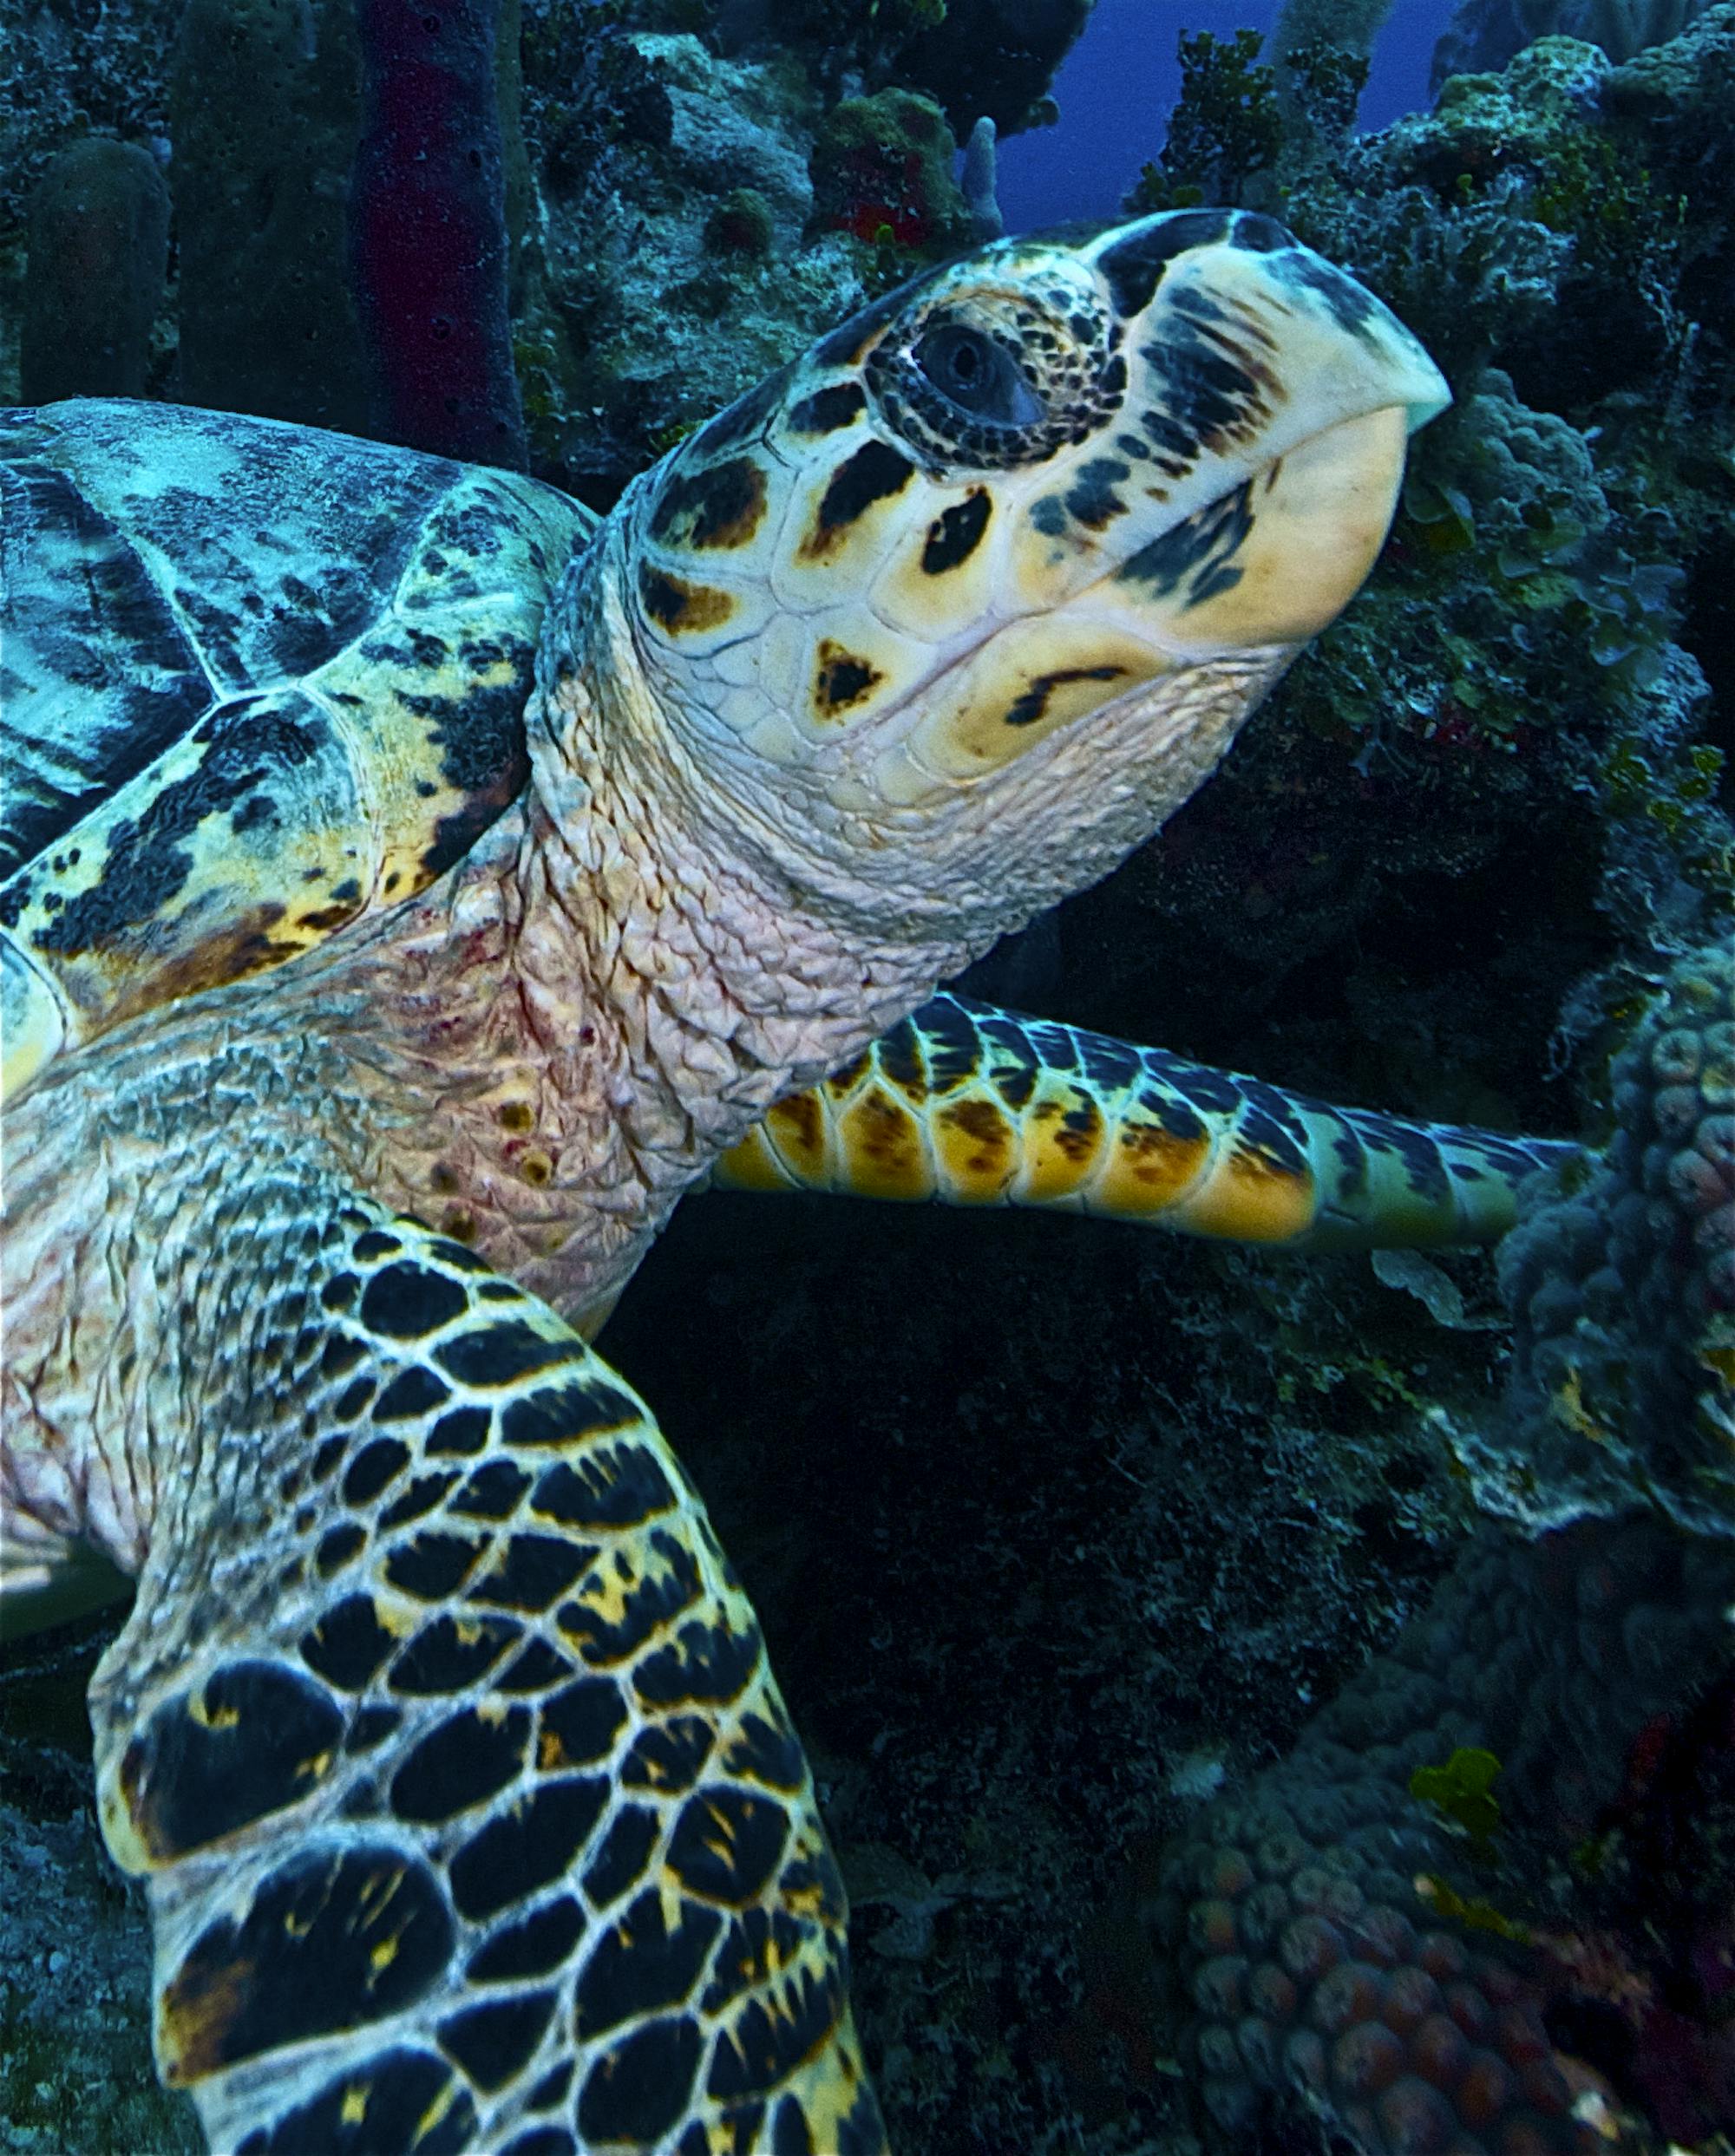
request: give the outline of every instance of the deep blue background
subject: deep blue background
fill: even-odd
[[[1054,88],[1061,115],[1057,125],[1008,138],[999,146],[998,198],[1009,232],[1076,219],[1110,219],[1143,164],[1160,149],[1166,117],[1180,90],[1176,47],[1180,31],[1208,30],[1221,38],[1247,26],[1268,35],[1277,11],[1275,0],[1097,0],[1090,22],[1057,75]],[[1425,107],[1431,49],[1450,16],[1450,0],[1395,0],[1374,50],[1371,76],[1359,108],[1359,125],[1377,129],[1407,110]]]

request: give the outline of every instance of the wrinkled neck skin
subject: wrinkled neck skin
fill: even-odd
[[[424,928],[383,931],[371,996],[389,1009],[424,977],[416,1071],[393,1063],[382,1092],[387,1107],[438,1094],[450,1105],[414,1141],[445,1148],[438,1161],[391,1157],[358,1170],[389,1200],[457,1232],[590,1330],[600,1323],[683,1192],[778,1098],[836,1069],[992,944],[1058,898],[1107,872],[1201,783],[1293,653],[1263,650],[1159,683],[1084,731],[1054,735],[991,787],[958,789],[943,807],[862,809],[836,805],[835,764],[770,768],[703,712],[684,708],[679,683],[650,676],[621,595],[632,570],[625,517],[613,518],[568,573],[549,611],[527,725],[532,777],[524,801],[427,900]],[[527,1099],[534,1121],[503,1137],[501,1120]],[[539,1154],[544,1181],[527,1193],[520,1179]]]
[[[619,1028],[628,1055],[633,1123],[654,1151],[675,1131],[675,1151],[707,1157],[738,1137],[780,1094],[813,1082],[848,1058],[987,946],[1014,917],[985,919],[873,880],[854,866],[845,833],[830,829],[790,774],[772,772],[724,738],[695,742],[643,672],[617,582],[625,572],[619,527],[612,521],[562,588],[550,613],[529,719],[531,804],[520,871],[526,908],[519,962],[534,994],[571,998],[575,983]]]
[[[645,683],[608,575],[620,565],[599,546],[570,572],[552,608],[527,721],[533,775],[524,797],[442,882],[357,939],[263,984],[250,1028],[275,1039],[291,1024],[340,1066],[313,1113],[344,1173],[358,1186],[468,1242],[590,1332],[599,1325],[684,1191],[782,1094],[817,1081],[915,1006],[1000,931],[993,919],[961,928],[945,905],[908,909],[857,880],[802,829],[802,814],[769,815],[752,768],[703,768]]]

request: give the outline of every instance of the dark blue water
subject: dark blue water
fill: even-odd
[[[1179,8],[1153,0],[1098,0],[1090,24],[1057,75],[1053,89],[1062,114],[1057,126],[1010,138],[1000,146],[998,197],[1009,231],[1025,230],[1075,219],[1111,218],[1142,165],[1160,149],[1166,116],[1181,88],[1175,47],[1180,31],[1208,30],[1222,38],[1246,26],[1268,36],[1277,11],[1275,0],[1184,0]],[[1396,0],[1375,50],[1359,119],[1365,128],[1381,127],[1405,111],[1425,106],[1431,50],[1450,15],[1449,0]]]

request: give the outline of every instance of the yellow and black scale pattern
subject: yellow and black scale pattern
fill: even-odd
[[[712,1171],[715,1186],[766,1191],[807,1189],[894,1200],[1050,1207],[1152,1223],[1203,1236],[1319,1250],[1489,1242],[1504,1234],[1517,1217],[1516,1191],[1529,1175],[1579,1155],[1577,1146],[1341,1107],[1150,1048],[941,993],[818,1087],[781,1101]]]
[[[92,1684],[100,1806],[111,1851],[147,1878],[156,1929],[156,2049],[166,2079],[193,2091],[213,2146],[239,2156],[448,2155],[564,2156],[629,2146],[691,2155],[875,2156],[884,2136],[848,2016],[844,1895],[751,1609],[643,1402],[549,1310],[419,1224],[335,1195],[329,1214],[308,1212],[305,1178],[247,1192],[229,1262],[258,1291],[233,1304],[213,1363],[227,1375],[206,1418],[231,1430],[226,1467],[193,1457],[167,1477],[134,1611]]]

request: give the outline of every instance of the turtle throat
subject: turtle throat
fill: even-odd
[[[575,1019],[600,1009],[619,1029],[626,1068],[621,1111],[632,1125],[635,1150],[693,1153],[693,1172],[740,1135],[782,1094],[814,1082],[849,1059],[977,955],[983,941],[928,922],[901,939],[818,837],[808,846],[787,819],[754,799],[751,774],[681,724],[645,681],[616,586],[607,526],[558,593],[547,617],[527,721],[532,771],[520,963],[524,970],[562,981]]]

